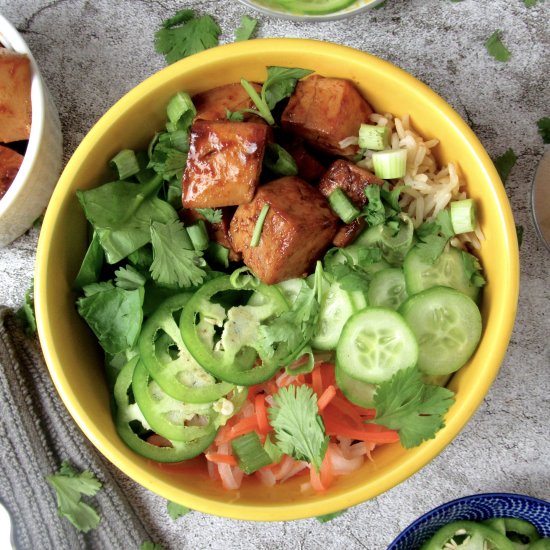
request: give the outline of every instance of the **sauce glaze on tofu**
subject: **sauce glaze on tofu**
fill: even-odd
[[[372,184],[382,185],[384,181],[346,159],[357,152],[357,145],[340,148],[340,141],[358,134],[360,125],[369,121],[372,108],[349,80],[313,75],[298,82],[280,118],[280,125],[275,130],[254,113],[243,113],[243,122],[227,120],[227,111],[235,112],[256,107],[240,84],[228,84],[196,95],[193,99],[197,113],[190,131],[190,145],[182,183],[183,221],[189,224],[203,217],[194,208],[222,208],[222,221],[218,224],[207,224],[210,239],[228,248],[230,261],[243,261],[264,283],[272,284],[311,273],[315,263],[331,245],[344,246],[351,243],[367,226],[362,217],[346,225],[333,213],[327,198],[338,186],[360,210],[367,202],[365,187]],[[266,144],[274,141],[274,136],[295,160],[298,175],[275,179],[269,169],[263,171],[263,160]],[[261,210],[265,205],[269,205],[257,246],[250,246]],[[257,92],[262,88],[257,84],[252,84]]]
[[[182,184],[182,205],[187,208],[213,208],[244,204],[252,200],[259,181],[267,138],[270,130],[266,124],[247,122],[210,121],[198,120],[191,126],[190,146]]]
[[[234,248],[243,254],[243,260],[264,283],[273,284],[287,279],[303,276],[310,272],[314,263],[330,244],[338,228],[338,219],[332,212],[326,200],[317,189],[297,177],[289,176],[271,182],[259,188],[253,201],[246,205],[241,205],[236,211],[230,226],[230,235]],[[263,226],[260,241],[257,247],[249,246],[258,217],[265,203],[270,206]]]
[[[355,144],[341,149],[339,143],[350,136],[357,136],[361,124],[369,122],[369,117],[374,111],[351,82],[343,79],[322,77],[318,75],[313,75],[303,80],[299,81],[281,117],[281,124],[284,129],[301,137],[318,149],[334,155],[345,156],[355,155],[358,149]]]

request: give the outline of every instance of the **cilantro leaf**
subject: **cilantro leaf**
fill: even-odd
[[[448,239],[439,235],[431,234],[426,236],[419,242],[415,245],[422,259],[427,262],[432,263],[436,261],[444,250],[447,243]]]
[[[487,51],[492,57],[498,61],[506,62],[510,59],[511,55],[509,51],[503,43],[501,39],[501,30],[497,30],[486,40],[485,45]]]
[[[536,5],[536,3],[540,0],[523,0],[524,5],[527,7],[532,7]]]
[[[124,266],[115,271],[115,283],[117,287],[127,290],[134,290],[144,286],[147,280],[145,276],[136,269],[130,265]]]
[[[65,517],[79,530],[85,533],[94,528],[100,523],[100,516],[94,508],[81,501],[82,495],[93,496],[99,491],[102,485],[89,470],[81,473],[76,472],[67,462],[64,461],[58,473],[46,477],[49,484],[55,489],[59,514]]]
[[[385,209],[381,199],[381,190],[380,186],[374,184],[366,185],[365,191],[364,191],[368,201],[361,215],[364,217],[369,226],[375,226],[383,224],[386,218]]]
[[[501,179],[504,185],[511,171],[517,160],[517,157],[514,152],[510,147],[506,152],[501,155],[494,160],[494,164]]]
[[[518,243],[518,248],[522,248],[521,247],[523,240],[524,229],[523,225],[516,225],[516,232]]]
[[[313,72],[312,70],[297,68],[291,68],[272,66],[267,67],[267,78],[262,87],[261,96],[271,111],[278,102],[290,96],[293,92],[299,79],[306,77]]]
[[[167,509],[168,513],[173,520],[177,520],[180,517],[192,511],[190,508],[184,506],[168,500],[167,505]]]
[[[74,288],[78,289],[95,282],[99,281],[100,275],[104,262],[105,255],[98,236],[97,232],[94,231],[93,236],[85,255],[78,273],[73,284]]]
[[[34,279],[33,279],[30,286],[26,292],[24,298],[24,304],[18,309],[16,314],[18,318],[22,320],[25,325],[25,332],[29,335],[35,334],[37,329],[34,308]]]
[[[433,438],[438,431],[445,426],[443,417],[453,403],[453,392],[445,388],[423,383],[420,371],[415,366],[408,369],[400,370],[389,380],[380,384],[374,396],[375,419],[366,422],[382,425],[390,429],[398,430],[401,443],[406,448],[411,448],[419,445],[425,440]]]
[[[188,249],[188,238],[184,227],[178,220],[167,224],[153,222],[151,226],[151,240],[153,247],[153,261],[150,268],[152,277],[157,283],[167,286],[185,288],[201,284],[207,274],[200,266],[202,253]]]
[[[244,119],[244,115],[242,111],[237,111],[233,112],[226,108],[226,119],[229,121],[242,122]]]
[[[550,144],[550,117],[544,117],[537,121],[537,125],[541,136],[545,144]]]
[[[203,208],[195,208],[195,211],[202,215],[206,220],[212,224],[221,223],[223,214],[221,209]]]
[[[253,35],[256,30],[257,25],[258,21],[245,15],[241,16],[240,25],[235,31],[235,41],[244,41],[250,39]]]
[[[471,284],[477,287],[481,287],[485,285],[486,281],[481,272],[481,266],[478,259],[473,255],[468,252],[462,251],[462,258],[464,267],[464,271],[466,276],[469,280]]]
[[[334,519],[344,514],[347,510],[348,509],[344,509],[339,511],[319,516],[315,518],[321,523],[325,523]]]
[[[322,420],[318,413],[317,397],[311,388],[305,385],[296,387],[291,385],[285,388],[281,388],[278,393],[273,396],[273,407],[268,409],[271,424],[277,437],[277,444],[282,451],[298,460],[304,460],[310,463],[319,471],[328,446],[329,439],[325,432]]]
[[[219,26],[211,16],[207,15],[196,17],[192,10],[183,10],[175,16],[163,22],[163,27],[155,33],[155,48],[157,52],[164,55],[167,63],[171,64],[183,58],[213,47],[218,46],[221,30]]]

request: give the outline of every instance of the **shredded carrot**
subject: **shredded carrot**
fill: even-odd
[[[258,428],[261,434],[266,434],[270,432],[271,428],[269,421],[265,404],[265,396],[262,394],[258,394],[256,397],[254,402],[255,406],[256,416]]]
[[[326,407],[336,395],[336,389],[333,385],[329,385],[325,390],[319,398],[318,401],[318,407],[319,411],[323,411]]]
[[[312,387],[313,390],[317,396],[319,398],[323,392],[323,379],[321,369],[317,365],[311,373]]]
[[[240,436],[245,434],[259,429],[257,420],[257,416],[255,414],[245,418],[236,423],[231,430],[230,435],[230,440]]]
[[[310,479],[311,485],[314,490],[318,492],[322,492],[326,490],[326,487],[323,485],[320,474],[318,473],[313,465],[310,465]]]
[[[322,370],[323,380],[326,386],[331,385],[336,385],[335,376],[335,364],[327,362],[322,362],[318,367]]]
[[[208,461],[213,462],[219,464],[226,464],[232,466],[237,466],[237,461],[233,455],[219,454],[212,453],[208,453],[204,455]]]
[[[330,417],[324,417],[324,421],[327,434],[330,435],[346,437],[360,441],[365,441],[375,443],[393,443],[399,441],[399,436],[397,431],[392,430],[388,430],[377,432],[373,432],[371,428],[364,429],[363,427],[359,428],[347,425],[335,418]]]
[[[331,443],[327,448],[326,453],[321,466],[320,471],[320,476],[321,484],[326,488],[330,487],[334,479],[334,474],[331,461],[331,456],[332,452]]]

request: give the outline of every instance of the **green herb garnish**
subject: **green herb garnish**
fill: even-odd
[[[501,30],[497,30],[486,40],[485,45],[487,51],[492,57],[498,61],[506,62],[510,59],[511,55],[509,51],[503,43],[501,39]]]
[[[100,516],[94,508],[81,501],[82,495],[93,497],[100,489],[102,485],[89,470],[79,473],[72,468],[67,462],[64,461],[58,473],[46,477],[47,481],[56,491],[58,510],[59,514],[66,518],[80,531],[85,533],[96,527],[100,522]]]
[[[517,160],[517,157],[514,152],[510,147],[505,153],[495,159],[494,163],[496,168],[503,183],[505,184],[510,173]]]
[[[258,21],[246,15],[242,16],[240,21],[240,25],[235,31],[235,41],[244,41],[249,39],[253,36],[255,32],[257,27]]]

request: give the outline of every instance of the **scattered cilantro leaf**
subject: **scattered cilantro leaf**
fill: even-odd
[[[258,110],[246,110],[264,118],[271,125],[275,124],[271,111],[279,101],[290,96],[293,92],[299,79],[311,74],[313,71],[306,69],[269,66],[267,69],[267,77],[261,88],[260,95],[248,81],[241,78],[241,84],[249,95]]]
[[[115,271],[115,283],[117,287],[127,290],[134,290],[144,286],[147,280],[145,276],[136,269],[130,265],[122,267]]]
[[[263,160],[263,165],[276,175],[281,176],[293,176],[298,174],[298,168],[294,158],[285,148],[274,142],[272,143],[267,143]]]
[[[433,385],[424,384],[419,370],[415,366],[408,369],[400,370],[389,380],[380,384],[374,396],[375,419],[366,422],[382,425],[390,429],[398,430],[401,443],[406,448],[411,448],[419,445],[425,440],[433,438],[438,431],[444,427],[444,416],[453,402],[453,392],[445,388]]]
[[[221,223],[223,214],[221,209],[203,208],[195,208],[195,211],[202,215],[206,220],[212,224]]]
[[[56,492],[58,510],[59,514],[65,517],[80,531],[85,533],[96,527],[100,522],[100,517],[96,510],[89,505],[80,500],[83,495],[90,496],[94,496],[100,489],[102,485],[89,470],[79,473],[72,468],[67,462],[64,461],[58,473],[46,477],[49,484],[53,487]]]
[[[532,7],[536,5],[539,0],[523,0],[524,5],[527,7]]]
[[[523,241],[524,229],[523,225],[516,225],[516,232],[518,243],[518,248],[522,248],[521,247]]]
[[[481,287],[485,285],[486,281],[481,272],[481,266],[478,259],[473,255],[467,252],[462,251],[462,258],[464,267],[464,271],[466,276],[472,285],[477,287]]]
[[[303,78],[311,74],[312,70],[297,68],[291,68],[272,66],[267,67],[267,78],[262,87],[261,96],[271,111],[278,102],[290,96],[293,92],[299,79]]]
[[[445,209],[440,211],[436,217],[435,221],[439,226],[441,235],[447,239],[449,239],[455,235],[455,232],[452,225],[450,213],[449,209]]]
[[[545,144],[550,144],[550,117],[544,117],[537,121],[537,125],[541,136]]]
[[[105,255],[98,236],[97,232],[94,231],[93,236],[85,255],[78,273],[73,284],[74,288],[79,289],[85,286],[99,281],[102,268],[104,263]]]
[[[226,108],[226,119],[229,121],[242,122],[244,119],[244,115],[242,111],[237,111],[233,112]]]
[[[380,196],[380,186],[373,184],[371,185],[367,185],[364,191],[368,201],[361,215],[364,217],[369,226],[375,226],[383,224],[386,218],[385,209]]]
[[[152,222],[151,227],[151,240],[153,247],[153,261],[150,268],[152,278],[160,284],[167,286],[185,288],[202,283],[206,274],[200,265],[202,253],[188,249],[188,238],[184,227],[178,220],[167,224]]]
[[[25,293],[23,305],[18,309],[16,314],[19,319],[22,320],[25,326],[25,331],[27,335],[31,335],[35,334],[37,329],[34,308],[34,279],[33,279],[30,286]]]
[[[329,439],[325,432],[322,420],[318,413],[317,397],[311,388],[304,385],[296,387],[291,385],[285,388],[281,388],[278,393],[273,396],[273,407],[268,409],[271,424],[277,437],[277,444],[282,451],[298,460],[304,460],[310,463],[319,471],[328,446]]]
[[[504,185],[505,184],[510,173],[517,160],[517,157],[514,152],[510,147],[506,152],[501,155],[494,160],[494,164],[501,179]]]
[[[140,545],[140,550],[167,550],[162,545],[149,541],[145,541]]]
[[[449,239],[436,234],[432,234],[426,236],[414,246],[417,248],[421,258],[425,261],[431,263],[435,262],[439,257],[445,248],[445,247]]]
[[[485,45],[487,51],[492,57],[498,61],[502,62],[506,62],[510,59],[511,55],[509,51],[503,43],[501,39],[501,30],[497,30],[486,40]]]
[[[155,33],[155,48],[157,52],[164,55],[167,63],[171,64],[183,58],[216,46],[218,45],[221,29],[214,19],[208,15],[197,17],[192,10],[182,10],[173,17],[162,22],[162,28]]]
[[[235,31],[235,41],[244,41],[249,39],[253,36],[255,32],[257,27],[258,21],[245,15],[240,18],[240,25]]]
[[[347,510],[348,509],[344,509],[344,510],[339,511],[319,516],[315,518],[321,523],[325,523],[334,519],[344,514]]]
[[[167,501],[167,511],[170,516],[173,520],[177,520],[180,517],[192,511],[190,508],[181,505],[171,501]]]

